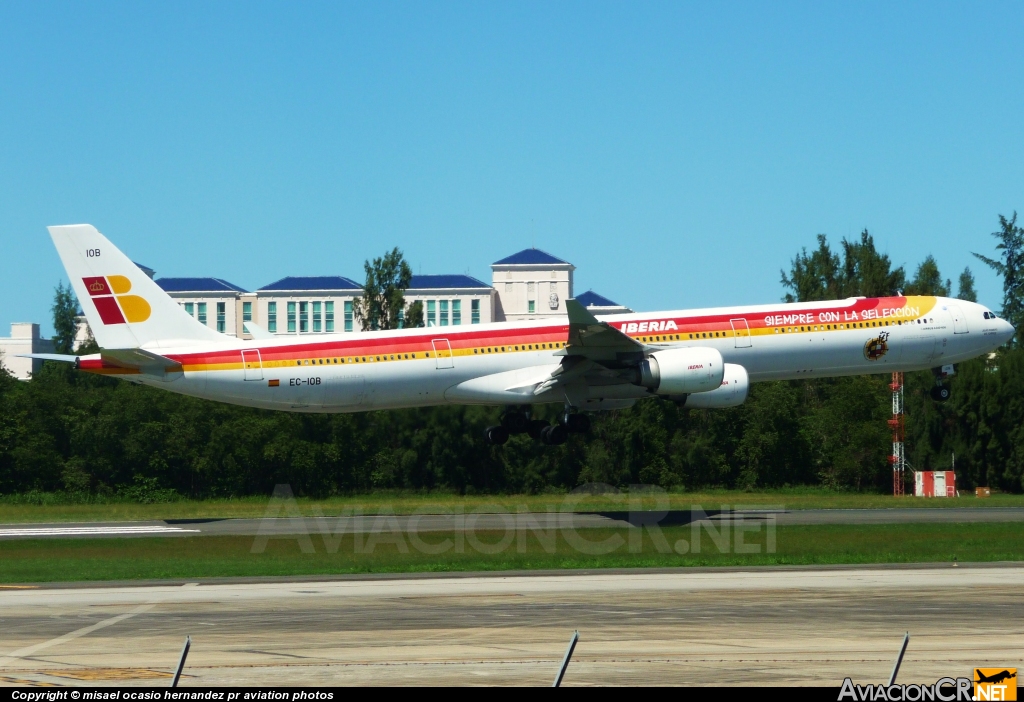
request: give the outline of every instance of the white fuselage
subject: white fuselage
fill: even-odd
[[[347,412],[447,404],[512,404],[508,397],[522,404],[565,401],[560,393],[507,395],[507,389],[543,381],[561,362],[568,331],[568,321],[537,321],[346,334],[293,336],[257,341],[225,339],[224,343],[160,349],[159,353],[180,363],[184,371],[160,377],[143,373],[128,375],[116,369],[82,367],[184,394],[253,407],[305,412]],[[745,367],[751,382],[920,370],[960,362],[992,351],[1012,337],[1013,327],[976,303],[937,297],[900,297],[662,312],[607,316],[600,319],[643,343],[646,349],[705,347],[719,350],[725,362]],[[651,395],[648,389],[630,383],[588,387],[591,400],[633,400]]]

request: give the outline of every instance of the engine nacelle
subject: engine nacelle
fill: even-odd
[[[720,386],[715,390],[688,395],[682,404],[685,408],[700,409],[713,409],[740,406],[748,396],[750,384],[748,373],[744,367],[736,364],[725,364],[724,378]]]
[[[724,363],[720,352],[712,348],[684,348],[680,349],[669,349],[655,352],[640,365],[638,384],[648,388],[661,395],[679,395],[712,391],[720,387],[724,376]]]

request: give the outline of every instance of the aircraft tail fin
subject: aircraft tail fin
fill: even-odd
[[[170,347],[187,345],[198,342],[224,341],[225,337],[195,320],[144,272],[90,224],[48,227],[50,234],[98,345],[104,349],[128,349],[143,346]]]

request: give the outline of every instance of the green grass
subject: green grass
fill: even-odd
[[[633,497],[632,506],[629,495],[579,495],[553,494],[531,495],[459,495],[436,493],[388,493],[316,499],[300,498],[296,501],[303,514],[337,515],[346,509],[359,509],[368,514],[391,510],[397,513],[461,511],[470,512],[517,511],[587,511],[627,510],[632,507],[688,509],[693,505],[701,505],[706,509],[718,508],[722,505],[779,506],[789,509],[843,508],[851,509],[908,507],[915,508],[969,507],[973,508],[1024,507],[1024,495],[996,494],[987,499],[977,499],[971,494],[959,498],[937,499],[895,498],[887,495],[839,492],[810,488],[757,491],[712,490],[696,492],[665,493],[659,497]],[[0,523],[95,521],[125,521],[200,518],[257,518],[265,515],[268,504],[268,497],[257,497],[143,504],[118,500],[84,503],[71,501],[60,495],[0,496]]]
[[[969,524],[840,525],[777,527],[775,553],[765,553],[766,530],[745,534],[744,543],[757,545],[759,553],[735,553],[735,540],[723,554],[703,529],[700,553],[663,552],[665,546],[672,548],[681,540],[692,541],[691,526],[661,529],[665,541],[657,541],[646,528],[631,548],[630,540],[641,532],[627,529],[579,530],[578,536],[592,543],[613,539],[615,548],[606,553],[585,553],[568,541],[564,532],[555,533],[553,542],[544,543],[529,531],[521,543],[516,538],[495,553],[481,553],[468,539],[460,550],[455,544],[444,553],[429,555],[402,537],[405,552],[390,534],[374,545],[360,537],[360,547],[349,534],[328,548],[320,534],[311,536],[312,553],[303,553],[295,537],[270,539],[262,553],[253,553],[254,537],[220,537],[18,540],[0,541],[0,583],[243,576],[327,575],[331,574],[649,567],[939,562],[1000,561],[1024,561],[1024,527],[1015,523],[977,523]],[[423,534],[421,542],[436,545],[459,537],[450,533]],[[478,543],[495,545],[506,535],[499,532],[480,532]]]

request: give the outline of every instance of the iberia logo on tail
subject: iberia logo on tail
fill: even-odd
[[[144,322],[149,319],[151,312],[150,304],[142,297],[128,294],[132,287],[131,282],[127,277],[118,275],[104,277],[83,277],[83,282],[90,295],[104,325]]]

